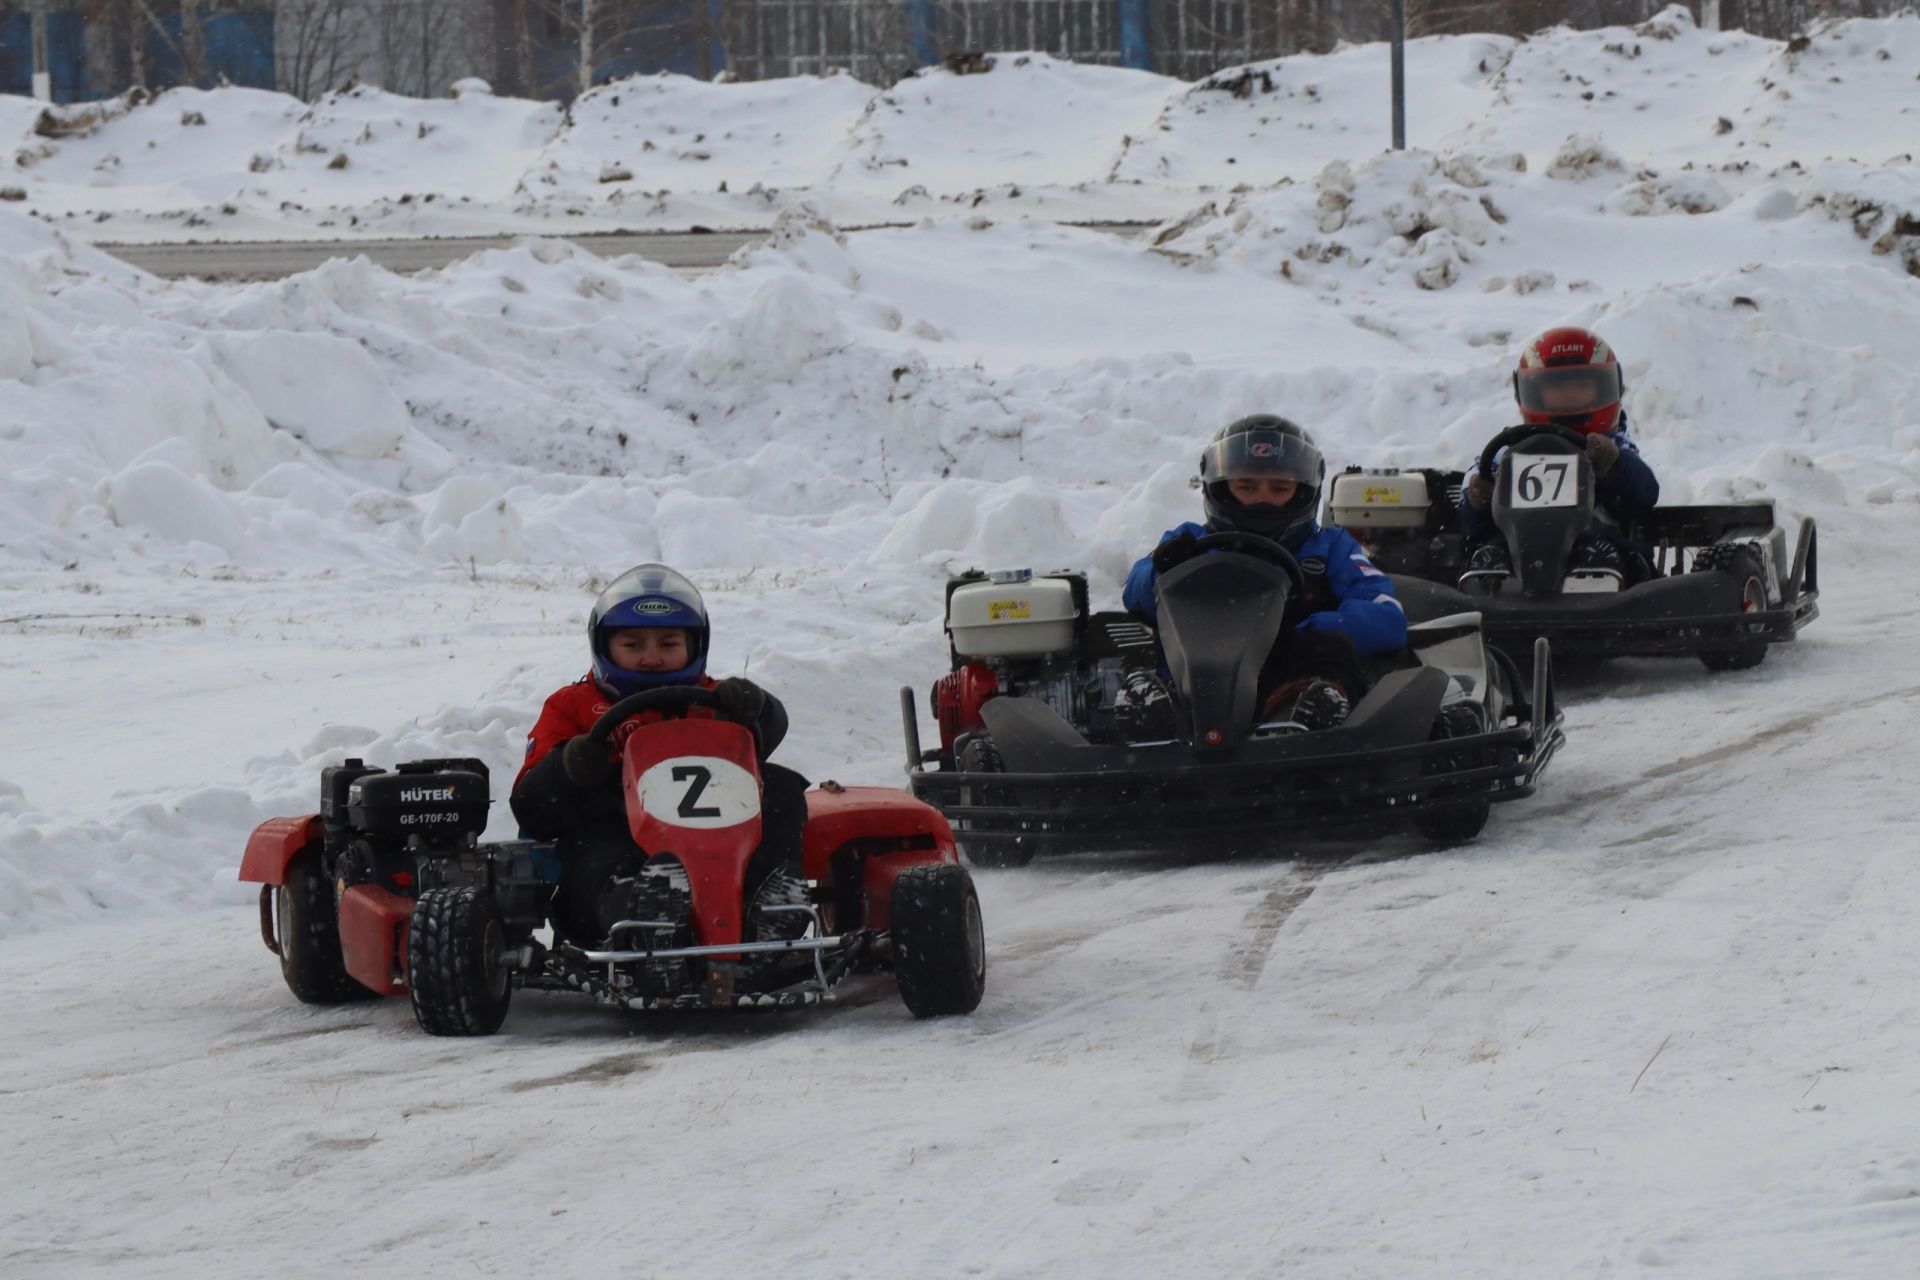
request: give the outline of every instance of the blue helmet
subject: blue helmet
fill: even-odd
[[[697,683],[704,673],[709,645],[709,622],[700,592],[688,578],[661,564],[644,564],[623,572],[597,597],[588,619],[593,679],[602,692],[613,699],[659,687]],[[674,671],[646,672],[626,670],[614,664],[609,655],[609,638],[614,631],[637,627],[684,629],[687,635],[690,658],[686,666]]]

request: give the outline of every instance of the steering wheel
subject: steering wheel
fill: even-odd
[[[1587,436],[1570,428],[1553,424],[1520,424],[1503,430],[1494,436],[1484,448],[1478,462],[1478,473],[1492,482],[1495,471],[1495,459],[1500,450],[1537,435],[1545,435],[1559,439],[1584,452]]]
[[[667,686],[631,694],[617,701],[600,716],[586,736],[598,743],[605,743],[621,723],[635,714],[646,711],[673,712],[695,707],[719,708],[719,700],[713,690],[692,686]],[[757,755],[760,743],[758,725],[743,726],[753,735]]]
[[[1247,532],[1230,530],[1205,535],[1196,540],[1193,547],[1194,555],[1216,550],[1240,552],[1265,561],[1284,571],[1290,580],[1292,594],[1296,597],[1304,596],[1307,589],[1305,574],[1293,553],[1276,541],[1260,535]]]

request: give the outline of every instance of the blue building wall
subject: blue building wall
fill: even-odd
[[[275,88],[274,14],[269,10],[222,11],[202,16],[201,27],[210,84],[218,84],[221,78],[234,85],[266,89]],[[184,82],[184,70],[169,40],[151,31],[147,39],[146,62],[149,87],[171,87]],[[180,22],[178,12],[160,17],[160,24],[173,42],[180,39]]]
[[[85,26],[82,14],[59,12],[48,14],[48,55],[54,101],[63,103],[84,100],[87,96],[85,82]],[[31,95],[33,65],[30,15],[26,13],[0,14],[0,93]]]
[[[274,15],[270,9],[220,11],[203,17],[202,28],[211,84],[223,78],[232,84],[267,89],[275,87]],[[126,84],[89,85],[86,80],[87,57],[85,17],[79,12],[55,11],[48,14],[48,53],[54,102],[67,103],[111,97],[127,88]],[[33,70],[30,14],[0,13],[0,93],[31,95]],[[157,89],[182,84],[182,66],[171,45],[157,33],[148,32],[144,53],[149,87]],[[169,35],[178,40],[179,18],[177,12],[160,18]]]

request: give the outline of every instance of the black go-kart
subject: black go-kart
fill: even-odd
[[[945,819],[897,789],[826,784],[807,791],[801,872],[767,875],[749,901],[747,877],[762,831],[762,774],[752,732],[726,720],[689,718],[642,725],[621,747],[622,787],[634,847],[630,872],[607,887],[625,914],[605,940],[570,938],[548,928],[559,868],[554,847],[526,840],[482,843],[490,799],[488,770],[476,759],[423,760],[385,770],[354,760],[322,770],[320,813],[268,820],[249,839],[239,879],[261,884],[261,932],[294,995],[306,1003],[330,1004],[378,996],[409,996],[422,1029],[439,1035],[485,1035],[500,1028],[515,988],[582,991],[603,1004],[630,1009],[706,1009],[817,1003],[852,973],[889,972],[916,1017],[971,1012],[984,992],[986,956],[978,899]],[[638,711],[716,705],[708,689],[664,688],[631,695],[607,709],[590,733],[603,742]]]
[[[1025,864],[1038,853],[1114,849],[1276,848],[1304,829],[1411,825],[1432,840],[1455,844],[1481,831],[1492,803],[1524,798],[1565,736],[1553,698],[1547,643],[1540,643],[1530,682],[1481,640],[1479,616],[1468,610],[1412,628],[1409,646],[1337,727],[1309,730],[1291,721],[1262,722],[1257,687],[1259,671],[1305,582],[1288,550],[1263,537],[1227,532],[1198,539],[1193,557],[1158,576],[1158,632],[1130,613],[1089,613],[1084,574],[968,573],[947,583],[947,623],[953,668],[931,692],[940,745],[922,750],[913,690],[901,690],[911,789],[946,814],[971,861],[989,867]]]
[[[1474,569],[1456,518],[1463,473],[1430,469],[1348,469],[1330,484],[1326,517],[1363,540],[1376,564],[1391,575],[1411,621],[1479,611],[1488,640],[1521,662],[1537,637],[1550,639],[1556,657],[1692,656],[1715,671],[1745,669],[1762,663],[1770,644],[1792,641],[1818,615],[1817,542],[1814,520],[1803,520],[1791,559],[1771,501],[1655,508],[1617,532],[1626,549],[1621,570],[1577,568],[1576,545],[1594,521],[1595,480],[1581,434],[1558,426],[1528,424],[1503,430],[1485,445],[1479,473],[1492,477],[1491,514],[1510,551],[1511,571]]]

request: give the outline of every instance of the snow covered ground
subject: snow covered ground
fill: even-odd
[[[1067,106],[1024,100],[1021,130],[959,123],[1007,73],[916,82],[938,109],[867,112],[848,80],[751,87],[641,81],[679,131],[724,118],[739,136],[806,114],[783,94],[842,94],[849,164],[764,140],[696,162],[730,185],[809,186],[766,245],[701,280],[539,239],[406,279],[348,260],[281,282],[232,287],[156,281],[0,204],[0,884],[0,1117],[16,1155],[0,1166],[0,1271],[7,1275],[512,1274],[621,1264],[654,1275],[802,1274],[1534,1276],[1652,1270],[1739,1277],[1903,1275],[1920,1249],[1917,1046],[1911,633],[1920,617],[1920,178],[1910,155],[1920,19],[1841,24],[1799,51],[1666,18],[1642,30],[1415,43],[1420,150],[1392,157],[1352,125],[1382,49],[1286,61],[1252,99],[1053,63]],[[809,1013],[640,1020],[553,996],[519,999],[501,1037],[460,1043],[421,1036],[403,1004],[316,1011],[285,993],[233,871],[254,822],[312,808],[319,768],[348,756],[477,755],[508,772],[541,698],[583,669],[581,626],[593,584],[636,560],[667,559],[708,590],[719,671],[745,671],[787,699],[796,727],[780,758],[820,780],[898,782],[896,690],[941,669],[940,584],[968,565],[1084,566],[1108,605],[1130,560],[1196,504],[1185,482],[1202,441],[1233,415],[1276,409],[1316,429],[1334,462],[1459,464],[1511,417],[1506,378],[1520,340],[1560,321],[1598,327],[1626,358],[1629,412],[1670,503],[1771,497],[1787,523],[1820,522],[1823,617],[1756,671],[1712,678],[1691,662],[1619,661],[1567,683],[1569,740],[1535,799],[1504,807],[1472,848],[1434,853],[1410,838],[1224,851],[1191,865],[1124,852],[980,874],[991,948],[988,999],[973,1018],[917,1024],[883,986]],[[1135,213],[1128,166],[1167,167],[1168,224],[1150,245],[1023,219],[1009,198],[882,231],[845,233],[888,155],[982,191],[1082,161],[1114,137],[1088,206]],[[456,150],[486,230],[537,151],[577,190],[622,126],[613,90],[558,138],[531,103],[406,103],[394,137]],[[155,137],[88,190],[114,226],[222,199],[217,169],[136,165]],[[172,95],[31,166],[35,211],[78,210],[84,148],[155,114]],[[222,125],[228,161],[289,121],[266,99]],[[1291,183],[1205,192],[1254,156],[1285,157]],[[390,233],[396,225],[367,186],[335,205]],[[360,138],[346,101],[299,127]],[[955,137],[1003,144],[968,159]]]

